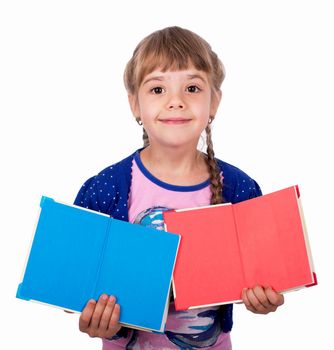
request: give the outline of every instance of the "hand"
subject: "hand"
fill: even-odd
[[[283,295],[276,292],[271,288],[269,287],[264,288],[260,286],[255,286],[257,287],[247,289],[246,287],[242,293],[242,298],[245,305],[248,310],[254,313],[259,314],[267,314],[276,311],[277,308],[284,303],[284,299]]]
[[[91,337],[109,338],[113,336],[121,329],[121,325],[119,324],[120,310],[120,306],[116,302],[115,297],[102,294],[97,302],[94,300],[90,300],[82,312],[79,321],[79,327],[80,331],[86,333]]]

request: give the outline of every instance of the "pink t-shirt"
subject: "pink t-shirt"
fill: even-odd
[[[140,223],[144,212],[156,207],[165,208],[165,210],[172,209],[180,209],[192,207],[196,207],[208,205],[210,203],[211,193],[208,180],[200,184],[192,186],[178,186],[165,183],[152,176],[140,161],[140,157],[134,159],[132,169],[132,180],[129,198],[129,221],[135,223]]]
[[[172,301],[170,304],[165,333],[159,334],[141,331],[130,331],[127,338],[122,338],[110,340],[103,339],[103,350],[128,349],[135,349],[139,350],[152,349],[170,350],[179,349],[212,349],[231,350],[230,333],[223,333],[220,326],[218,311],[220,307],[216,306],[184,311],[176,311]],[[133,161],[132,170],[132,180],[129,198],[129,221],[159,230],[164,229],[162,212],[168,210],[204,206],[210,204],[211,193],[208,180],[195,186],[176,186],[165,183],[154,177],[144,166],[138,153]]]

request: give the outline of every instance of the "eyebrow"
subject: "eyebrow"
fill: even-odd
[[[192,79],[199,79],[203,81],[203,82],[207,82],[206,81],[201,75],[197,74],[190,74],[192,75],[187,75],[187,78]]]
[[[144,85],[152,81],[164,81],[165,79],[165,77],[163,76],[154,76],[145,80],[142,85]],[[191,80],[195,79],[199,79],[204,82],[206,82],[206,81],[201,75],[197,74],[189,74],[185,76],[187,77],[186,78]]]
[[[144,81],[142,85],[144,85],[151,81],[163,81],[164,79],[164,77],[162,76],[156,76],[149,78]]]

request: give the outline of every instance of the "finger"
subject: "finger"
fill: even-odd
[[[244,288],[242,292],[242,299],[245,305],[248,310],[253,312],[256,313],[256,311],[250,302],[247,294],[248,289],[246,288]]]
[[[91,319],[95,309],[96,303],[96,301],[92,299],[92,300],[89,301],[84,309],[81,314],[79,320],[79,327],[80,331],[85,332],[89,327]]]
[[[111,296],[108,299],[106,306],[101,317],[100,323],[99,326],[100,330],[104,331],[107,330],[114,308],[116,300],[115,297]]]
[[[282,294],[278,293],[271,288],[269,287],[265,289],[265,293],[268,299],[271,304],[276,306],[280,306],[284,304],[284,297]]]
[[[265,292],[265,290],[263,287],[259,286],[255,286],[253,289],[253,292],[260,304],[265,308],[271,308],[272,306],[272,305],[269,300]]]
[[[250,310],[257,313],[267,313],[267,309],[260,301],[254,291],[254,289],[249,289],[246,291],[248,300],[250,304]],[[256,311],[253,311],[254,310]]]
[[[255,313],[257,313],[256,309],[254,309],[254,308],[250,302],[248,298],[247,291],[249,289],[245,288],[242,291],[242,300],[244,303],[246,307],[246,309]]]
[[[250,306],[251,305],[248,299],[247,292],[247,288],[244,288],[242,291],[242,299],[244,303],[246,306]]]
[[[91,330],[98,330],[102,315],[104,311],[108,300],[108,296],[106,294],[102,294],[99,299],[95,307],[95,309],[93,313],[90,325]]]
[[[115,304],[112,315],[111,316],[108,327],[108,334],[109,332],[112,336],[113,335],[118,332],[121,328],[121,325],[119,324],[120,312],[120,306],[119,304]]]

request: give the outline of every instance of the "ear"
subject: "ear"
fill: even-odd
[[[213,90],[212,92],[211,101],[210,114],[211,116],[215,116],[220,103],[222,97],[222,93],[221,90]]]
[[[138,102],[137,96],[136,96],[132,94],[128,94],[128,99],[129,103],[133,116],[137,118],[140,114]]]

